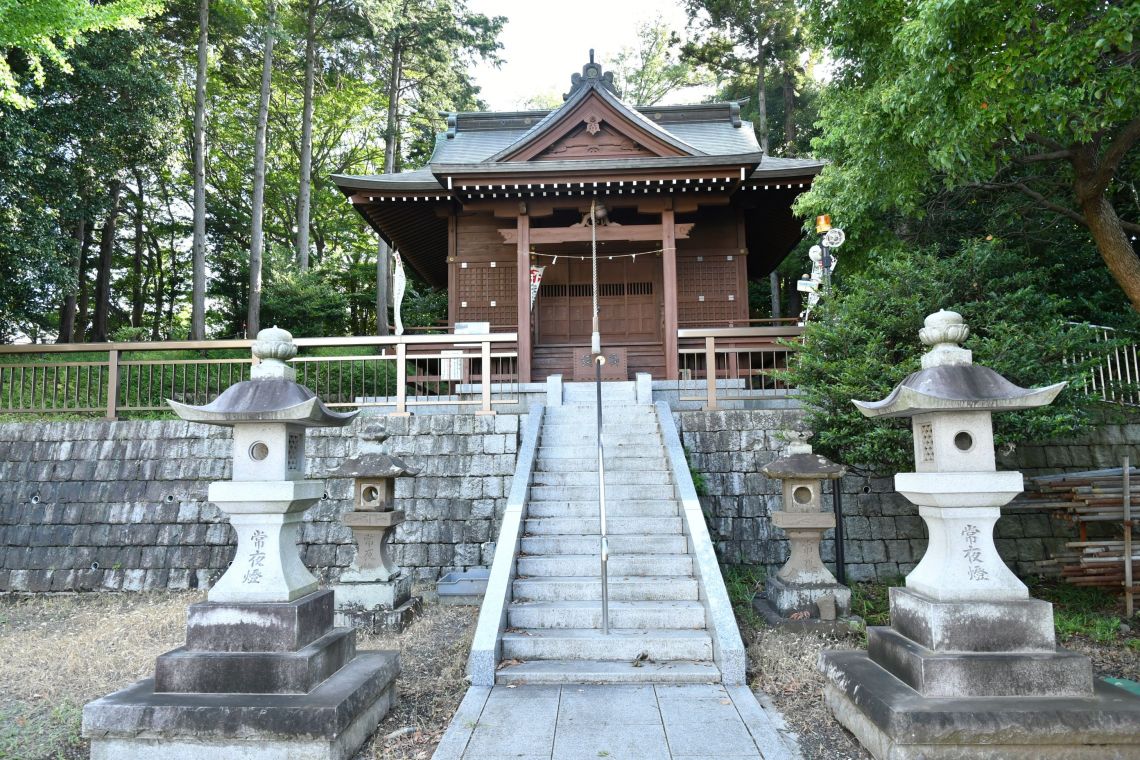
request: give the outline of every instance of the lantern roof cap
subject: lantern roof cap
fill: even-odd
[[[188,421],[227,426],[250,422],[279,422],[311,427],[343,427],[357,415],[357,411],[343,413],[331,411],[308,387],[295,382],[295,371],[284,362],[296,356],[297,348],[289,332],[274,326],[259,331],[251,352],[258,361],[251,370],[251,379],[232,385],[206,406],[193,406],[170,400],[166,401],[181,418]]]
[[[347,459],[338,467],[329,473],[332,476],[351,478],[368,478],[414,476],[420,472],[421,468],[411,467],[401,459],[387,454],[364,454]]]
[[[167,402],[181,418],[188,421],[227,426],[250,422],[279,422],[311,427],[338,427],[346,425],[357,415],[357,411],[344,413],[332,411],[307,387],[289,379],[278,377],[262,377],[240,382],[228,388],[212,402],[203,406],[192,406],[171,400]]]
[[[837,479],[846,474],[847,470],[845,466],[837,464],[822,455],[811,453],[797,453],[784,456],[762,467],[761,471],[770,478],[783,479]]]
[[[1009,411],[1029,409],[1050,404],[1065,386],[1064,382],[1038,388],[1025,388],[1018,386],[988,367],[973,364],[971,352],[959,346],[969,335],[969,330],[959,313],[941,310],[926,318],[924,327],[919,333],[920,339],[932,349],[922,356],[922,369],[910,375],[894,388],[886,398],[873,402],[853,400],[858,409],[867,417],[901,417],[938,411]]]

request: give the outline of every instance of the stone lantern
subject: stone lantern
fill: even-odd
[[[372,450],[347,460],[331,475],[353,479],[354,509],[343,515],[343,521],[351,530],[357,545],[357,552],[352,564],[334,585],[338,624],[365,628],[371,631],[401,631],[421,607],[421,598],[411,596],[412,576],[402,572],[391,556],[390,543],[397,527],[405,521],[405,511],[395,509],[395,478],[416,475],[421,470],[408,466],[401,459]],[[373,449],[388,437],[384,433],[368,435]]]
[[[231,386],[209,405],[196,407],[170,401],[172,408],[185,420],[234,428],[233,481],[211,483],[208,498],[228,515],[238,537],[233,563],[208,593],[208,601],[189,606],[186,645],[157,657],[155,677],[84,706],[83,733],[92,740],[92,758],[172,757],[209,760],[221,757],[278,757],[343,758],[352,754],[394,702],[398,657],[394,652],[356,652],[353,629],[333,627],[333,591],[317,589],[317,580],[301,562],[297,541],[302,513],[323,496],[324,483],[304,480],[305,428],[346,425],[357,413],[333,413],[309,389],[295,382],[295,371],[284,363],[297,353],[290,333],[276,328],[261,331],[251,351],[260,362],[253,367],[250,380]]]
[[[826,679],[824,697],[836,717],[878,758],[1016,758],[1131,757],[1140,752],[1140,698],[1094,680],[1089,658],[1055,647],[1052,604],[1030,598],[1026,586],[1007,568],[994,547],[993,528],[1003,507],[1023,489],[1020,472],[996,472],[991,413],[1049,405],[1065,383],[1034,389],[1019,388],[989,368],[973,364],[971,352],[958,346],[969,334],[960,315],[944,310],[927,317],[919,339],[931,349],[922,358],[922,369],[906,378],[881,402],[854,402],[867,417],[912,417],[916,472],[896,474],[895,489],[918,507],[929,534],[928,550],[900,588],[890,588],[890,627],[868,628],[868,651],[823,651],[819,662]]]
[[[846,473],[846,468],[812,452],[806,440],[811,434],[788,432],[790,442],[785,456],[763,467],[762,472],[769,477],[782,480],[783,508],[773,513],[771,519],[773,525],[785,531],[789,539],[790,551],[788,560],[775,576],[766,580],[765,599],[759,600],[758,611],[774,624],[785,624],[790,617],[794,620],[834,620],[847,614],[850,606],[850,590],[839,584],[821,560],[819,549],[822,533],[835,527],[835,514],[822,511],[822,480],[837,480]]]

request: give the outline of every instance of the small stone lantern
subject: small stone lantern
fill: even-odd
[[[790,543],[790,555],[785,565],[766,584],[765,598],[757,608],[771,622],[780,624],[788,618],[833,620],[848,613],[850,602],[850,590],[839,584],[821,560],[819,547],[823,532],[835,528],[835,515],[822,511],[822,480],[839,480],[846,472],[846,468],[812,452],[812,447],[805,442],[811,433],[788,432],[790,442],[785,456],[763,467],[762,472],[769,477],[782,480],[783,508],[771,515],[772,524],[786,532]]]
[[[1089,658],[1056,647],[1051,603],[1030,598],[1026,586],[1010,571],[996,551],[992,533],[1001,509],[1023,489],[1021,472],[996,472],[991,413],[1027,409],[1051,403],[1065,383],[1034,389],[1019,388],[991,369],[973,364],[971,351],[958,346],[970,333],[959,314],[942,310],[927,317],[919,337],[931,350],[922,357],[922,369],[905,379],[881,402],[854,402],[866,417],[912,417],[916,472],[896,474],[895,489],[918,507],[930,535],[927,551],[901,588],[890,588],[890,626],[868,627],[868,652],[824,650],[819,661],[825,677],[824,697],[835,716],[877,757],[908,758],[1016,757],[1020,758],[1133,757],[1140,748],[1140,698],[1095,684]]]
[[[419,474],[420,469],[409,466],[400,459],[375,450],[389,436],[382,432],[364,436],[364,449],[372,449],[347,460],[330,474],[353,479],[354,509],[343,515],[343,522],[352,532],[358,549],[351,566],[343,572],[333,588],[336,595],[337,624],[365,628],[371,631],[401,631],[421,607],[421,598],[411,596],[412,576],[402,572],[391,555],[390,544],[397,527],[405,521],[405,511],[395,509],[395,478]]]
[[[260,331],[251,351],[258,360],[249,379],[231,386],[211,403],[200,407],[168,402],[184,420],[233,427],[233,480],[211,483],[208,498],[230,517],[239,542],[233,562],[202,602],[189,606],[185,645],[158,656],[153,677],[84,706],[83,735],[91,740],[92,758],[174,758],[196,760],[239,757],[339,759],[352,756],[395,702],[398,653],[357,651],[355,630],[334,625],[334,592],[317,588],[317,580],[302,563],[297,543],[302,513],[323,496],[324,482],[303,480],[305,429],[320,426],[344,426],[357,414],[331,412],[311,390],[295,382],[294,370],[284,363],[297,353],[290,333],[276,328]]]

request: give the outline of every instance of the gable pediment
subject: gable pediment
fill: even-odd
[[[490,160],[510,162],[637,157],[672,157],[701,154],[694,149],[650,123],[608,92],[590,86],[549,117],[545,123]]]

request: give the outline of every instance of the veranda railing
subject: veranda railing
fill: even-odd
[[[1079,386],[1085,393],[1100,397],[1103,401],[1131,406],[1140,406],[1140,349],[1136,338],[1106,326],[1090,325],[1095,331],[1094,344],[1091,351],[1083,356],[1074,357],[1075,364],[1097,355],[1103,356],[1084,377]]]
[[[787,367],[789,356],[794,349],[787,344],[799,340],[804,329],[794,324],[776,324],[762,327],[704,328],[684,328],[678,330],[678,364],[682,380],[704,380],[704,394],[697,396],[681,396],[681,401],[703,401],[706,408],[716,409],[719,401],[754,398],[757,391],[787,390],[787,386],[776,376],[776,372]]]
[[[205,405],[233,383],[249,378],[251,340],[224,340],[151,343],[122,343],[0,346],[0,414],[103,414],[111,420],[123,414],[167,411],[166,399]],[[517,337],[515,333],[460,336],[440,334],[391,337],[296,338],[300,354],[292,361],[299,379],[332,407],[388,407],[401,414],[410,407],[437,404],[478,407],[478,411],[491,413],[496,405],[518,403]]]

